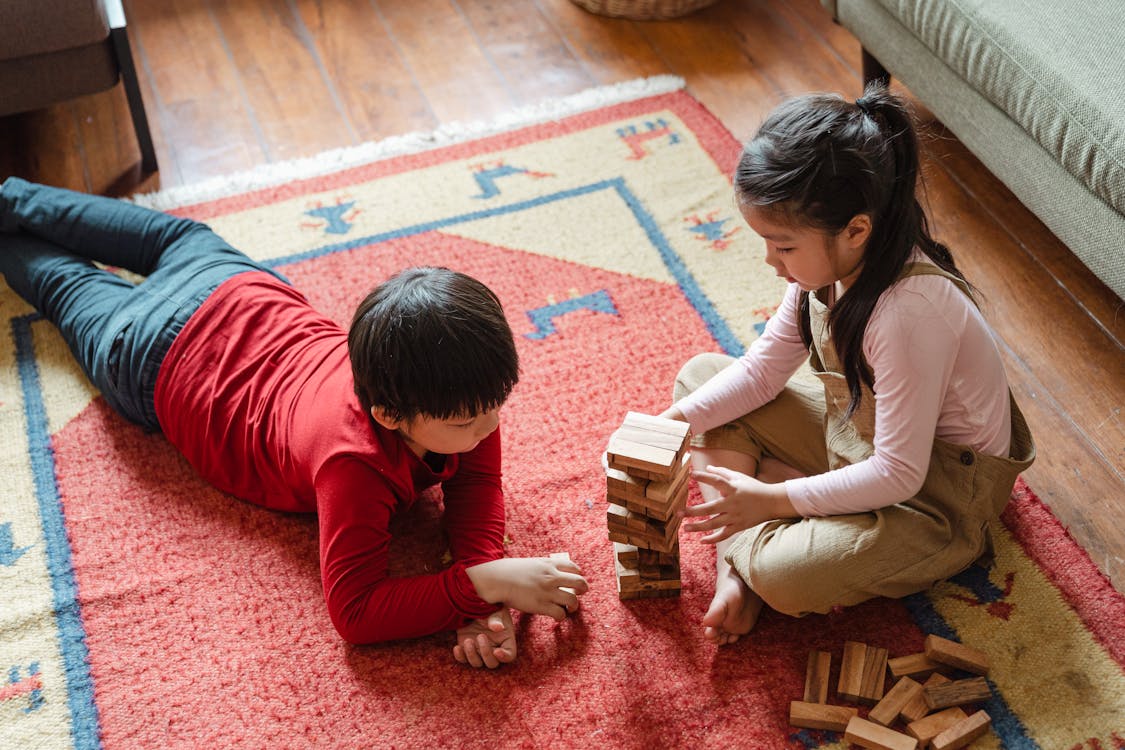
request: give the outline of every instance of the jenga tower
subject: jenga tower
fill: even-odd
[[[690,457],[687,450],[689,426],[684,422],[628,411],[622,426],[613,436],[607,450],[607,499],[610,504],[607,516],[608,537],[615,545],[615,565],[620,599],[677,596],[681,589],[678,544],[679,518],[676,513],[685,506],[689,489]]]

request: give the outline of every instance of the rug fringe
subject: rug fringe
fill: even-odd
[[[388,158],[425,151],[526,126],[559,119],[593,109],[682,89],[686,83],[679,76],[659,75],[593,88],[568,96],[548,99],[510,111],[492,120],[448,123],[431,132],[419,131],[353,146],[329,150],[315,156],[260,165],[248,170],[154,192],[135,194],[128,201],[157,210],[168,210],[264,188],[298,179],[305,179]]]

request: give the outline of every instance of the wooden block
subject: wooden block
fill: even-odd
[[[894,685],[868,714],[868,719],[884,726],[890,726],[899,716],[904,707],[913,700],[922,696],[923,686],[907,676],[898,680]]]
[[[623,499],[645,499],[650,480],[637,477],[619,469],[608,467],[606,471],[608,493]]]
[[[677,436],[684,441],[689,437],[690,427],[687,422],[631,411],[625,415],[622,425],[626,427],[635,427]]]
[[[660,540],[642,535],[630,534],[617,530],[609,529],[607,538],[612,541],[647,549],[670,553],[678,553],[678,536],[673,534],[669,539]]]
[[[837,694],[842,699],[855,702],[859,701],[862,689],[863,679],[863,673],[867,648],[866,644],[847,640],[844,645],[840,674],[838,679]]]
[[[857,716],[849,720],[845,730],[845,740],[872,750],[917,750],[917,740],[913,737],[903,734]]]
[[[986,679],[982,676],[968,679],[957,680],[924,688],[924,694],[927,706],[932,710],[940,709],[985,701],[991,697],[991,690]]]
[[[631,600],[647,598],[670,598],[680,596],[681,592],[680,587],[675,589],[659,590],[619,590],[619,600]]]
[[[860,695],[860,701],[864,703],[875,704],[884,696],[886,677],[887,649],[868,646],[865,655],[862,681]]]
[[[905,732],[918,739],[920,749],[925,750],[934,738],[950,727],[968,716],[960,707],[952,707],[908,723]]]
[[[924,693],[925,688],[942,684],[948,684],[950,680],[939,673],[934,673],[923,684],[923,691],[913,699],[906,704],[901,711],[900,715],[904,721],[911,722],[919,720],[927,715],[931,710],[926,702]]]
[[[669,433],[644,428],[633,425],[624,424],[615,432],[615,436],[634,442],[645,445],[667,449],[679,453],[685,449],[685,439]]]
[[[680,567],[678,564],[670,565],[647,565],[642,563],[636,567],[639,572],[642,579],[651,580],[665,580],[680,579],[681,575]]]
[[[831,665],[831,653],[824,651],[811,651],[808,656],[805,681],[803,702],[821,704],[826,703],[829,685],[829,677]]]
[[[985,711],[980,710],[943,731],[932,740],[932,747],[936,750],[954,750],[965,747],[987,732],[990,726],[990,717]]]
[[[960,643],[931,634],[926,637],[924,644],[925,655],[932,661],[948,665],[978,675],[987,675],[989,670],[989,659],[985,653]]]
[[[645,494],[648,499],[661,503],[668,503],[682,487],[686,485],[691,473],[691,466],[690,453],[684,453],[679,466],[672,477],[666,480],[648,482],[644,489]]]
[[[637,569],[641,560],[639,548],[633,545],[623,544],[619,542],[614,542],[615,557],[624,567]]]
[[[680,558],[678,554],[645,549],[638,549],[637,554],[639,563],[647,565],[679,565]]]
[[[826,730],[841,732],[845,731],[850,720],[857,715],[858,709],[853,707],[826,705],[822,703],[799,701],[791,701],[790,705],[789,724],[795,727]],[[812,652],[815,654],[828,652]]]
[[[623,588],[633,588],[640,580],[639,572],[623,565],[620,561],[615,558],[615,573],[617,580],[619,592]]]
[[[931,661],[923,652],[910,655],[888,659],[887,666],[893,678],[910,677],[916,680],[924,680],[932,673],[943,669],[944,665]]]
[[[680,458],[676,451],[637,443],[615,435],[611,440],[607,448],[607,462],[609,467],[630,473],[636,473],[634,469],[645,473],[641,476],[653,476],[660,479],[670,478]]]

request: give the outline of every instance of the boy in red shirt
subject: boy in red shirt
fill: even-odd
[[[518,360],[512,335],[497,297],[477,280],[444,268],[409,268],[380,285],[359,305],[348,332],[315,310],[283,277],[232,248],[205,225],[111,199],[89,196],[9,178],[0,189],[0,270],[11,287],[57,326],[87,376],[119,414],[149,429],[162,431],[201,475],[219,489],[268,509],[319,514],[321,573],[328,610],[339,634],[351,643],[372,643],[456,629],[455,659],[473,666],[493,668],[516,658],[516,644],[509,607],[562,620],[588,588],[577,565],[544,558],[503,558],[504,513],[498,411],[518,379]],[[412,503],[420,491],[440,483],[453,565],[433,575],[393,578],[387,574],[391,516]],[[127,269],[146,277],[136,286],[94,265],[91,261]]]

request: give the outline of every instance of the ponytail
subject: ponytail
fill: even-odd
[[[829,324],[834,346],[841,360],[851,399],[846,413],[850,416],[860,404],[863,383],[873,389],[873,376],[863,354],[863,335],[880,296],[896,282],[915,246],[942,269],[964,281],[947,247],[931,238],[925,213],[915,195],[919,174],[918,138],[912,119],[903,101],[889,92],[882,83],[872,83],[853,104],[836,95],[814,94],[792,99],[773,112],[744,150],[733,180],[740,204],[777,209],[791,223],[810,226],[835,236],[858,214],[868,214],[873,224],[858,277],[830,311]],[[807,293],[802,291],[799,320],[802,339],[811,345]]]

